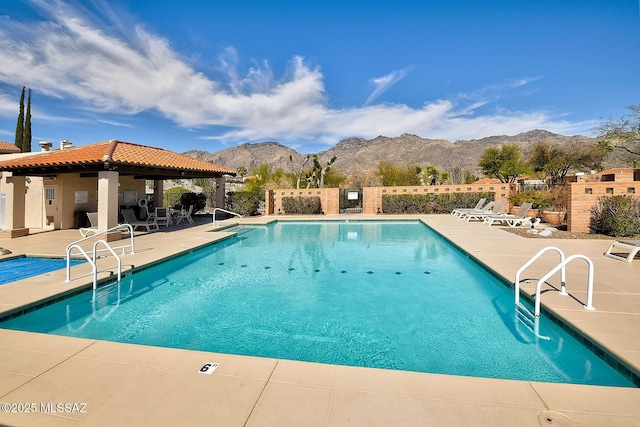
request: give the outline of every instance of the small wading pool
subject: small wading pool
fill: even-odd
[[[633,387],[631,382],[547,318],[540,318],[540,333],[550,340],[538,339],[516,319],[513,291],[421,222],[397,221],[330,221],[322,222],[280,222],[266,226],[238,226],[236,236],[135,273],[118,283],[102,287],[95,292],[87,292],[0,323],[3,328],[150,345],[336,364],[481,377]]]
[[[0,285],[35,276],[66,268],[66,260],[59,258],[31,257],[23,256],[0,259]],[[83,262],[82,260],[71,260],[71,265],[76,265]]]

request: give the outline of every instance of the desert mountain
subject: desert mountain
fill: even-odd
[[[321,161],[326,161],[334,155],[338,157],[333,166],[347,174],[354,168],[369,170],[375,168],[378,163],[383,160],[399,164],[408,164],[431,165],[444,170],[451,170],[456,167],[475,169],[482,154],[486,147],[511,142],[521,144],[524,152],[531,143],[543,140],[560,144],[572,142],[592,142],[594,139],[584,136],[565,136],[542,130],[534,130],[512,136],[502,135],[473,140],[459,140],[454,142],[438,139],[428,139],[409,134],[403,134],[398,137],[379,136],[373,139],[351,138],[340,141],[330,149],[317,153]],[[252,167],[264,163],[290,171],[290,156],[299,164],[305,156],[294,150],[273,141],[253,144],[247,143],[213,153],[192,150],[184,154],[235,169],[243,167],[250,171]]]

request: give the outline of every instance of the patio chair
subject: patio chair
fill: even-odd
[[[495,215],[499,215],[503,207],[507,201],[501,200],[490,206],[490,209],[464,213],[460,218],[466,222],[468,222],[472,219],[479,220],[483,220],[488,216]]]
[[[166,228],[167,227],[172,224],[171,223],[171,213],[169,208],[165,207],[156,207],[155,210],[154,217],[154,221],[158,226],[162,224],[164,224]]]
[[[148,221],[153,221],[155,218],[155,213],[154,211],[150,211],[148,205],[145,205],[144,207],[146,215],[146,218],[144,218]]]
[[[98,212],[87,212],[86,214],[90,224],[90,227],[83,227],[79,228],[80,233],[82,237],[87,237],[98,233]]]
[[[125,223],[131,225],[134,231],[138,228],[142,227],[146,228],[147,232],[150,232],[159,229],[157,223],[153,222],[138,220],[135,215],[134,211],[130,208],[126,209],[120,209]]]
[[[490,226],[496,223],[505,224],[512,228],[513,228],[519,225],[524,225],[532,227],[536,225],[540,222],[540,218],[532,218],[527,216],[528,211],[531,207],[532,203],[528,202],[522,204],[516,214],[512,215],[508,214],[493,215],[489,215],[484,218],[483,225]]]
[[[473,211],[480,210],[486,202],[486,198],[481,198],[473,208],[458,208],[454,209],[451,211],[451,215],[457,218],[458,217],[464,212],[469,211]]]
[[[187,220],[191,225],[194,222],[191,216],[193,209],[193,205],[190,205],[188,210],[184,210],[184,208],[177,212],[176,219],[176,224],[180,224],[183,220]]]
[[[604,254],[604,255],[614,259],[624,261],[630,263],[640,251],[640,240],[615,240]],[[619,255],[620,252],[614,253],[613,250],[617,247],[622,248],[624,253],[628,251],[628,256]]]

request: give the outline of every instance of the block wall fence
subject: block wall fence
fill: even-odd
[[[590,212],[592,206],[596,205],[598,198],[602,196],[625,195],[640,197],[640,181],[628,181],[619,182],[579,182],[570,184],[570,195],[567,208],[567,230],[575,232],[589,232]],[[451,185],[396,187],[363,187],[362,214],[373,214],[382,213],[382,195],[387,194],[441,194],[467,192],[495,192],[495,199],[508,201],[502,211],[507,213],[509,206],[508,199],[511,194],[517,191],[517,184],[470,184],[466,185]],[[282,206],[282,197],[320,197],[322,209],[325,214],[339,214],[339,199],[340,189],[334,188],[323,188],[321,189],[286,189],[268,190],[266,194],[265,215],[271,215],[284,213]]]
[[[517,189],[517,184],[509,184],[499,183],[497,184],[475,184],[453,185],[379,187],[363,187],[362,206],[362,214],[371,214],[382,213],[382,196],[386,194],[394,195],[409,194],[438,194],[476,192],[495,192],[495,201],[503,200],[507,202],[502,212],[508,212],[508,196]],[[323,214],[339,214],[339,202],[340,188],[315,188],[313,189],[288,189],[266,190],[265,214],[270,215],[284,213],[282,206],[283,197],[320,197]]]
[[[603,181],[601,182],[579,182],[570,184],[570,193],[567,210],[567,227],[569,231],[578,232],[590,232],[589,228],[591,207],[596,205],[598,198],[604,196],[623,195],[627,195],[640,198],[640,181],[608,182]]]

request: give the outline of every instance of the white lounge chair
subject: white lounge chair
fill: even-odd
[[[485,198],[481,198],[473,208],[457,208],[453,210],[452,209],[451,215],[457,218],[461,216],[464,212],[474,211],[481,210],[485,204],[486,200]]]
[[[528,202],[522,204],[516,214],[514,215],[507,214],[493,215],[486,216],[483,221],[483,225],[490,226],[496,223],[505,224],[512,228],[520,225],[535,226],[540,222],[540,218],[532,218],[527,216],[528,211],[531,207],[532,203]]]
[[[86,214],[90,224],[90,227],[82,227],[78,229],[82,237],[87,237],[98,233],[98,212],[87,212]]]
[[[460,217],[463,221],[468,222],[473,219],[478,220],[484,220],[487,216],[500,214],[503,207],[507,201],[501,200],[490,206],[490,209],[464,213]]]
[[[460,214],[456,217],[463,220],[468,221],[467,217],[475,214],[492,213],[495,202],[493,201],[489,201],[480,209],[470,209],[460,212]]]
[[[142,227],[146,228],[147,232],[150,232],[159,229],[158,224],[153,221],[152,222],[139,220],[137,219],[133,210],[129,208],[130,209],[120,209],[123,216],[124,222],[132,226],[134,231],[138,228]]]
[[[640,240],[615,240],[604,254],[604,255],[614,259],[624,261],[630,263],[640,251]],[[628,251],[628,256],[619,255],[613,251],[616,247],[623,248],[623,253]]]

